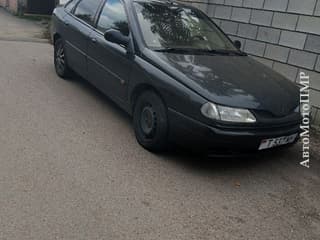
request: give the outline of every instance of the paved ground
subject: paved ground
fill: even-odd
[[[13,16],[2,8],[0,6],[0,40],[16,41],[20,41],[43,42],[48,42],[45,35],[47,23],[42,24],[40,21],[27,21],[26,19],[20,18]]]
[[[132,129],[130,118],[88,84],[82,81],[64,81],[55,76],[52,60],[52,46],[43,43],[0,41],[0,239],[34,240],[67,239],[118,239],[162,239],[206,239],[231,240],[236,239],[313,240],[320,239],[320,163],[318,154],[313,156],[311,169],[304,169],[299,164],[300,149],[299,145],[286,151],[279,151],[245,159],[203,159],[179,151],[157,156],[144,150],[136,143]]]

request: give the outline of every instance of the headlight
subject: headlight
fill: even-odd
[[[211,103],[207,102],[209,103],[204,104],[201,109],[202,114],[207,117],[212,119],[219,120],[220,120],[220,116],[216,105],[212,103]]]
[[[202,106],[201,111],[203,115],[211,119],[224,121],[228,122],[245,123],[254,123],[256,122],[256,118],[254,116],[249,110],[245,109],[234,108],[222,106],[211,103],[207,103]]]

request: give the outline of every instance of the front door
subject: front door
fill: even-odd
[[[118,102],[123,102],[127,100],[127,88],[131,70],[132,62],[127,53],[127,49],[123,46],[106,41],[103,33],[110,28],[114,28],[119,30],[124,34],[128,36],[129,34],[129,28],[126,13],[123,5],[120,0],[108,0],[105,4],[98,19],[96,30],[91,32],[90,39],[88,45],[88,66],[89,80],[109,96]]]

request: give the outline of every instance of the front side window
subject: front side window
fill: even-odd
[[[153,49],[163,49],[170,48],[189,49],[212,50],[232,50],[237,51],[232,42],[203,14],[199,11],[195,9],[174,4],[166,4],[154,2],[139,2],[135,2],[135,7],[142,34],[147,46]]]
[[[93,25],[94,22],[94,18],[99,6],[101,1],[99,0],[82,0],[78,5],[75,10],[74,15],[79,18],[92,25]]]
[[[125,10],[123,5],[121,1],[119,0],[108,0],[105,5],[101,13],[100,17],[98,21],[97,27],[100,31],[104,32],[109,29],[113,28],[118,30],[123,34],[127,36],[129,35],[129,31],[128,22]]]

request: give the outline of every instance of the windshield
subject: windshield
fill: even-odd
[[[181,49],[214,50],[227,50],[238,51],[230,40],[201,12],[195,9],[168,2],[166,4],[158,2],[135,2],[135,7],[143,37],[147,46],[152,49],[156,50],[165,49]]]

